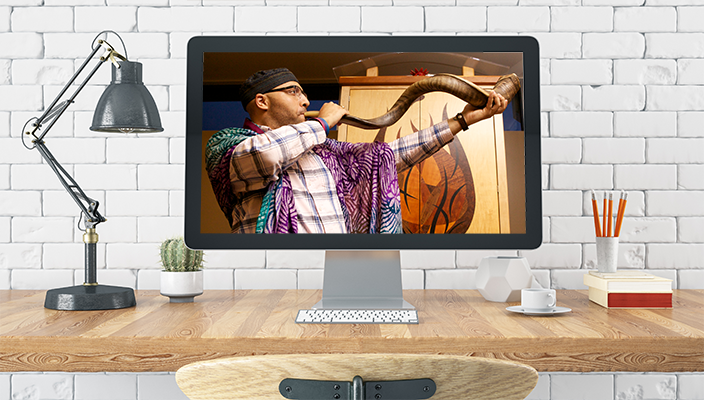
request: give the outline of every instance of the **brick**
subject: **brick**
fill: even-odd
[[[704,289],[704,270],[678,270],[677,279],[679,283],[678,289],[696,289],[700,290]],[[682,399],[700,399],[704,398],[704,379],[699,381],[699,387],[690,387],[685,390],[684,388],[685,384],[682,380],[683,375],[679,377],[679,391]]]
[[[520,0],[519,3],[520,6],[576,6],[581,5],[581,0]]]
[[[704,6],[703,8],[699,2],[699,7],[693,7],[681,6],[677,8],[678,13],[677,14],[678,19],[677,22],[677,30],[680,32],[702,32],[701,21],[704,20]]]
[[[105,0],[46,0],[43,3],[44,6],[101,6],[105,5]]]
[[[652,110],[681,111],[698,111],[704,109],[704,86],[646,86],[648,100],[646,110]]]
[[[318,269],[314,270],[298,270],[298,290],[322,290],[323,288],[324,275],[322,269]]]
[[[425,32],[470,32],[472,31],[485,32],[487,27],[487,7],[454,7],[425,7]]]
[[[582,46],[581,33],[573,32],[561,33],[563,32],[538,32],[529,34],[538,40],[540,48],[540,54],[541,58],[554,59],[552,58],[563,59],[580,58],[582,53]]]
[[[645,53],[646,58],[665,58],[669,59],[690,58],[699,58],[704,57],[704,33],[652,33],[644,35],[647,45],[647,49]]]
[[[475,280],[476,270],[464,269],[441,269],[437,270],[429,270],[425,272],[425,289],[431,289],[429,290],[440,289],[448,290],[459,289],[469,289],[471,290],[476,289],[476,285]]]
[[[105,162],[105,139],[75,138],[54,138],[50,140],[47,138],[47,146],[54,156],[62,165],[74,163],[77,164],[97,164]]]
[[[136,400],[137,388],[137,374],[79,374],[75,376],[75,400]]]
[[[137,271],[137,290],[160,290],[160,270],[151,270],[141,269]]]
[[[70,107],[72,112],[81,111],[89,111],[93,113],[98,102],[105,90],[105,86],[110,82],[105,80],[105,85],[94,85],[90,84],[85,86]],[[44,108],[49,106],[51,101],[57,97],[63,87],[62,85],[44,85],[42,88],[45,101]],[[69,96],[75,92],[69,90],[64,96]],[[101,82],[93,82],[97,84]]]
[[[577,269],[575,270],[551,270],[551,278],[552,288],[558,290],[566,289],[567,290],[588,290],[587,286],[583,284],[583,275],[589,271],[582,269]],[[572,398],[570,397],[555,397],[558,398]],[[592,397],[588,398],[592,400]],[[558,303],[559,305],[559,298]]]
[[[205,269],[203,273],[203,286],[204,290],[234,290],[234,270],[225,270]]]
[[[232,32],[234,28],[234,8],[230,7],[181,7],[165,8],[139,7],[137,12],[138,30],[141,32],[168,32],[191,31],[226,32]]]
[[[456,262],[457,268],[477,268],[484,257],[493,256],[506,256],[513,257],[518,256],[518,252],[514,250],[458,250],[456,253]]]
[[[11,120],[10,116],[10,112],[4,111],[0,111],[0,137],[7,137],[11,136],[10,132]],[[1,60],[0,64],[2,64]]]
[[[0,33],[0,58],[14,59],[27,58],[38,58],[42,57],[44,48],[43,45],[42,35],[35,33]]]
[[[551,84],[579,84],[598,85],[611,84],[613,80],[612,71],[613,62],[610,60],[552,60],[551,65]]]
[[[456,0],[458,6],[467,5],[487,5],[486,0]],[[519,1],[520,0],[496,0],[489,3],[492,5],[500,5],[517,6]]]
[[[677,189],[677,165],[618,165],[614,167],[614,180],[616,188],[639,190],[648,189],[671,190]]]
[[[19,216],[35,216],[41,214],[41,192],[37,191],[0,191],[0,215],[16,217]]]
[[[613,136],[613,125],[614,113],[610,112],[552,112],[550,115],[550,137],[573,137],[577,138],[588,137],[609,137]]]
[[[289,32],[297,30],[297,7],[239,7],[235,8],[234,21],[234,26],[235,32]],[[267,21],[268,23],[262,25],[262,21]]]
[[[42,267],[45,269],[57,269],[66,270],[71,269],[75,270],[80,269],[84,269],[85,266],[84,243],[45,243],[43,246],[43,254]],[[103,243],[98,243],[97,248],[97,267],[101,269],[105,269],[105,249],[106,245]]]
[[[698,189],[700,190],[704,189],[704,165],[698,164],[700,165],[678,165],[678,188],[683,189],[694,190]]]
[[[551,398],[575,398],[574,395],[578,393],[582,400],[592,400],[611,398],[615,398],[613,391],[613,376],[605,374],[583,375],[575,375],[571,374],[567,375],[557,374],[551,376]]]
[[[394,5],[393,0],[365,0],[361,1],[357,0],[329,0],[329,5],[334,6],[390,6]]]
[[[185,112],[181,111],[163,111],[159,113],[163,129],[165,131],[158,133],[158,137],[181,138],[185,137],[185,133],[186,119]]]
[[[20,165],[12,165],[11,170],[12,189],[17,190],[63,190],[63,187],[49,166],[44,164],[30,165],[18,164]],[[70,175],[72,170],[71,166],[65,167]]]
[[[106,4],[109,6],[156,6],[154,7],[163,6],[170,6],[188,4],[189,2],[185,1],[185,0],[181,2],[165,0],[106,0]],[[196,5],[200,6],[202,4],[199,2],[196,4],[190,1],[190,5]]]
[[[674,60],[661,60],[654,59],[650,60],[616,60],[614,63],[614,83],[621,85],[670,85],[675,84],[678,76],[677,67],[677,62]]]
[[[24,111],[33,110],[38,111],[42,110],[42,90],[40,86],[18,85],[0,85],[0,109],[7,111]]]
[[[141,400],[159,400],[167,398],[173,400],[188,400],[188,399],[179,388],[176,382],[175,375],[169,374],[137,374],[138,384],[138,398]]]
[[[700,0],[646,0],[644,5],[653,6],[675,6],[696,5],[701,5]]]
[[[545,243],[538,248],[539,249],[522,251],[521,255],[526,257],[531,268],[542,269],[579,269],[582,261],[582,246],[579,244],[563,244]]]
[[[647,193],[647,204],[646,213],[650,216],[704,216],[704,191],[651,191]]]
[[[614,136],[621,137],[673,137],[677,136],[677,112],[647,112],[641,111],[639,112],[618,112],[614,113]]]
[[[168,162],[171,164],[185,164],[185,140],[182,138],[169,139],[169,158]]]
[[[111,216],[168,216],[168,191],[108,191],[106,198],[105,214]]]
[[[608,85],[610,86],[583,86],[583,107],[586,110],[603,111],[630,111],[643,110],[646,105],[646,89],[642,86]]]
[[[677,74],[678,78],[677,83],[681,85],[700,85],[704,84],[704,78],[702,75],[701,71],[704,71],[704,60],[700,59],[681,59],[677,61]]]
[[[652,138],[654,139],[646,139],[646,159],[648,163],[704,163],[704,139],[693,138],[667,139]]]
[[[4,191],[10,189],[10,165],[0,165],[0,191]]]
[[[300,7],[298,10],[298,32],[359,32],[361,28],[362,12],[359,7]]]
[[[541,59],[540,62],[540,81],[543,82],[551,82],[551,67],[550,60],[545,59]]]
[[[510,7],[494,6],[488,8],[488,13],[487,32],[519,32],[523,31],[536,32],[545,32],[550,31],[550,7]]]
[[[92,165],[76,165],[74,177],[84,190],[133,190],[137,189],[137,166],[133,164],[96,164]]]
[[[126,32],[124,33],[120,32],[120,35],[125,43],[128,59],[133,60],[168,58],[185,58],[185,47],[183,56],[174,55],[170,51],[169,33],[162,32],[154,33],[137,32],[133,33]],[[122,47],[122,43],[111,35],[109,41],[121,54],[125,51]]]
[[[8,244],[0,244],[0,270],[5,269],[40,269],[42,266],[42,244],[10,243]]]
[[[272,270],[250,269],[239,269],[235,271],[235,290],[275,289],[287,289],[289,290],[297,288],[297,279],[295,270],[286,270],[282,269]]]
[[[138,235],[138,242],[158,242],[160,243],[168,238],[182,236],[184,235],[184,221],[182,217],[139,217],[137,229]]]
[[[704,137],[704,129],[701,128],[704,126],[704,112],[678,112],[678,136],[683,137]]]
[[[620,239],[617,260],[617,269],[645,269],[645,244],[636,244],[626,243],[621,240]],[[584,254],[583,269],[598,269],[597,261],[596,244],[584,244]]]
[[[111,7],[75,7],[75,32],[100,32],[103,30],[112,30],[118,32],[128,32],[135,31],[137,26],[137,7],[132,7],[109,6]],[[121,53],[121,44],[118,39],[114,41],[108,40],[108,43],[112,44]]]
[[[201,36],[196,32],[172,32],[168,34],[169,51],[172,58],[186,58],[187,54],[187,45],[190,39],[197,36]],[[238,9],[234,10],[237,16]],[[235,29],[238,29],[235,21]]]
[[[526,400],[543,400],[550,399],[550,374],[546,373],[539,373],[538,381],[535,387],[531,393],[526,398]]]
[[[676,242],[677,238],[677,226],[675,217],[653,217],[633,218],[625,217],[622,226],[620,234],[620,241],[632,243],[669,242]]]
[[[615,375],[615,388],[618,398],[626,398],[636,393],[643,396],[643,398],[675,398],[677,390],[677,386],[676,377],[671,374],[647,374],[641,375],[629,374],[619,375]]]
[[[267,269],[320,269],[324,267],[325,259],[325,251],[320,250],[316,251],[307,250],[303,251],[295,250],[269,250],[267,252],[266,265]]]
[[[678,219],[678,241],[682,243],[700,243],[704,242],[704,217],[682,217]]]
[[[11,289],[16,290],[44,290],[69,286],[74,286],[73,270],[29,270],[13,269],[11,276]]]
[[[564,190],[580,190],[603,189],[613,189],[613,167],[610,165],[552,165],[550,174],[551,189]]]
[[[644,4],[646,0],[582,0],[582,4],[586,6],[606,6],[604,5],[613,6],[639,6]]]
[[[185,206],[184,191],[171,190],[169,193],[169,216],[183,216],[184,214]]]
[[[593,241],[595,236],[595,230],[593,217],[552,217],[550,227],[551,236],[549,240],[553,243],[580,243]]]
[[[647,244],[647,268],[652,269],[704,269],[704,244],[687,244],[673,243],[671,244]]]
[[[699,400],[704,399],[704,374],[699,373],[697,374],[682,374],[678,375],[678,380],[679,386],[678,385],[680,400]],[[704,281],[704,279],[700,279],[699,282]]]
[[[18,7],[14,9],[11,17],[12,29],[15,32],[69,32],[73,31],[74,17],[72,8],[68,7]],[[41,20],[41,24],[36,22]]]
[[[53,243],[62,242],[71,242],[73,239],[74,222],[72,218],[52,217],[17,217],[12,219],[12,242],[25,242],[34,243],[49,242]]]
[[[583,36],[583,54],[585,58],[609,59],[642,58],[645,51],[645,47],[646,41],[643,35],[638,33],[585,33]]]
[[[422,32],[424,29],[424,13],[422,7],[363,7],[361,10],[361,32]],[[353,14],[347,18],[353,18]]]
[[[615,9],[614,16],[614,31],[647,32],[675,32],[677,29],[677,10],[673,7],[620,7]]]
[[[541,111],[573,111],[580,110],[582,106],[582,88],[579,86],[569,86],[543,85],[541,88]]]
[[[593,164],[636,164],[645,163],[645,147],[646,143],[645,139],[639,138],[589,138],[583,140],[583,154],[584,152],[583,162]]]
[[[588,32],[609,32],[613,30],[614,11],[612,7],[588,7],[581,6],[577,7],[551,7],[551,31]]]
[[[206,268],[234,269],[253,268],[258,268],[262,269],[266,267],[267,258],[266,251],[260,250],[205,250],[204,257]]]
[[[582,192],[578,191],[556,191],[542,191],[542,201],[543,215],[548,216],[582,216]]]
[[[580,163],[582,156],[582,141],[577,138],[543,138],[541,141],[541,159],[542,163],[551,164],[559,164]]]
[[[455,251],[447,250],[437,250],[433,251],[421,250],[406,250],[400,252],[401,269],[423,269],[427,270],[432,269],[451,269],[455,268]]]
[[[185,82],[186,72],[186,64],[184,59],[146,59],[141,61],[143,65],[144,73],[144,82],[149,82],[150,85],[161,85],[182,84]]]
[[[11,290],[11,270],[0,270],[0,290]],[[6,397],[9,398],[9,378],[6,383],[3,381],[3,377],[4,376],[0,375],[0,395],[3,395],[4,393],[8,393]]]
[[[96,36],[96,33],[47,33],[43,35],[45,50],[44,57],[50,59],[74,59],[85,60],[92,50],[93,40]],[[117,38],[111,35],[107,41],[115,46],[120,46],[121,44],[115,42]]]
[[[0,217],[0,243],[9,243],[11,240],[11,217]]]
[[[140,190],[145,190],[163,189],[167,190],[171,189],[184,190],[184,180],[185,172],[183,163],[176,165],[139,165],[138,180]]]
[[[0,7],[0,32],[5,32],[10,31],[11,9],[10,7]]]
[[[108,222],[101,224],[97,230],[100,238],[99,240],[104,243],[131,243],[137,241],[137,217],[115,217],[111,216]]]
[[[137,138],[109,138],[107,141],[107,163],[129,163],[152,164],[164,164],[168,162],[168,138],[154,138],[141,137]]]
[[[161,269],[159,253],[159,243],[108,243],[106,251],[106,264],[108,269]]]

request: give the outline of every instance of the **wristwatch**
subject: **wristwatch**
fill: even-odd
[[[469,127],[462,113],[460,111],[454,118],[460,125],[463,131],[466,131]]]

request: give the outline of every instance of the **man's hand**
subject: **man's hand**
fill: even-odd
[[[342,107],[332,102],[324,103],[319,112],[318,117],[324,119],[325,121],[331,129],[338,124],[341,118],[345,115],[350,113]]]
[[[467,104],[462,112],[468,125],[475,123],[501,113],[507,108],[508,102],[504,97],[494,91],[490,91],[488,100],[486,106],[481,109],[477,109],[469,104]]]

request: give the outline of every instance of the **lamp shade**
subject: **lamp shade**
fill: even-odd
[[[94,113],[91,130],[105,132],[141,133],[148,132],[159,132],[163,131],[159,114],[154,99],[142,82],[142,64],[138,62],[121,61],[119,69],[112,65],[112,81],[106,89],[99,100]]]

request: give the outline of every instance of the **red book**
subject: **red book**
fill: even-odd
[[[608,308],[672,308],[672,292],[660,293],[619,293],[607,292],[590,287],[589,290],[589,297],[591,301]]]

